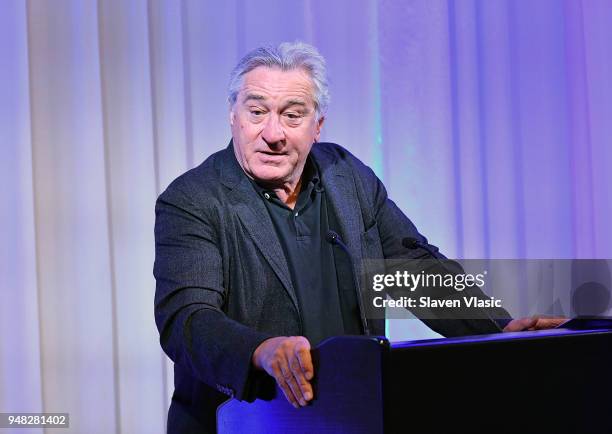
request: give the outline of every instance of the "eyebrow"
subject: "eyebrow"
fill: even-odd
[[[244,102],[246,102],[250,100],[263,101],[267,99],[262,95],[258,94],[248,93],[250,94],[247,94],[243,101]]]
[[[307,105],[305,101],[301,99],[289,99],[284,106],[286,108],[294,105],[298,105],[303,107],[307,107]]]

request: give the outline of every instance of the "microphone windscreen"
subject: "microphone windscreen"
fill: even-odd
[[[337,244],[339,236],[337,233],[331,230],[329,230],[326,234],[325,238],[328,243],[333,244],[331,245]]]
[[[407,237],[402,239],[402,245],[407,248],[410,249],[415,249],[419,247],[419,243],[417,239],[413,237]]]

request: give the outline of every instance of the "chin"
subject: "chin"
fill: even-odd
[[[283,181],[289,177],[287,171],[276,167],[257,167],[252,173],[253,178],[257,181],[268,183],[279,182]]]

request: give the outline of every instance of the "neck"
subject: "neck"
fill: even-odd
[[[278,198],[286,204],[289,208],[293,209],[297,201],[297,199],[301,190],[301,176],[294,185],[288,184],[284,185],[280,188],[273,188],[273,190],[276,194]]]

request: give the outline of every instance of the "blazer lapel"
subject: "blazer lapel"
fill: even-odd
[[[295,292],[291,280],[287,262],[272,222],[265,205],[244,173],[236,160],[233,149],[233,145],[231,141],[224,153],[221,163],[221,177],[222,183],[232,190],[229,193],[230,204],[263,256],[270,265],[283,285],[298,312],[300,312]]]
[[[353,177],[348,167],[339,163],[337,157],[322,150],[316,144],[313,148],[313,155],[319,167],[321,180],[331,207],[337,217],[338,225],[337,232],[349,250],[353,261],[361,256],[361,235],[363,228],[361,210]]]
[[[359,197],[353,176],[348,165],[340,163],[338,157],[315,145],[313,149],[313,154],[319,166],[322,184],[330,206],[336,217],[338,228],[329,228],[337,231],[340,237],[346,246],[350,254],[349,260],[351,264],[354,280],[350,283],[355,285],[356,295],[363,300],[360,277],[362,268],[360,260],[363,256],[362,247],[362,235],[364,227]],[[362,325],[366,331],[371,324],[369,331],[381,332],[379,324],[370,323],[362,316]],[[384,330],[384,320],[382,329]]]

